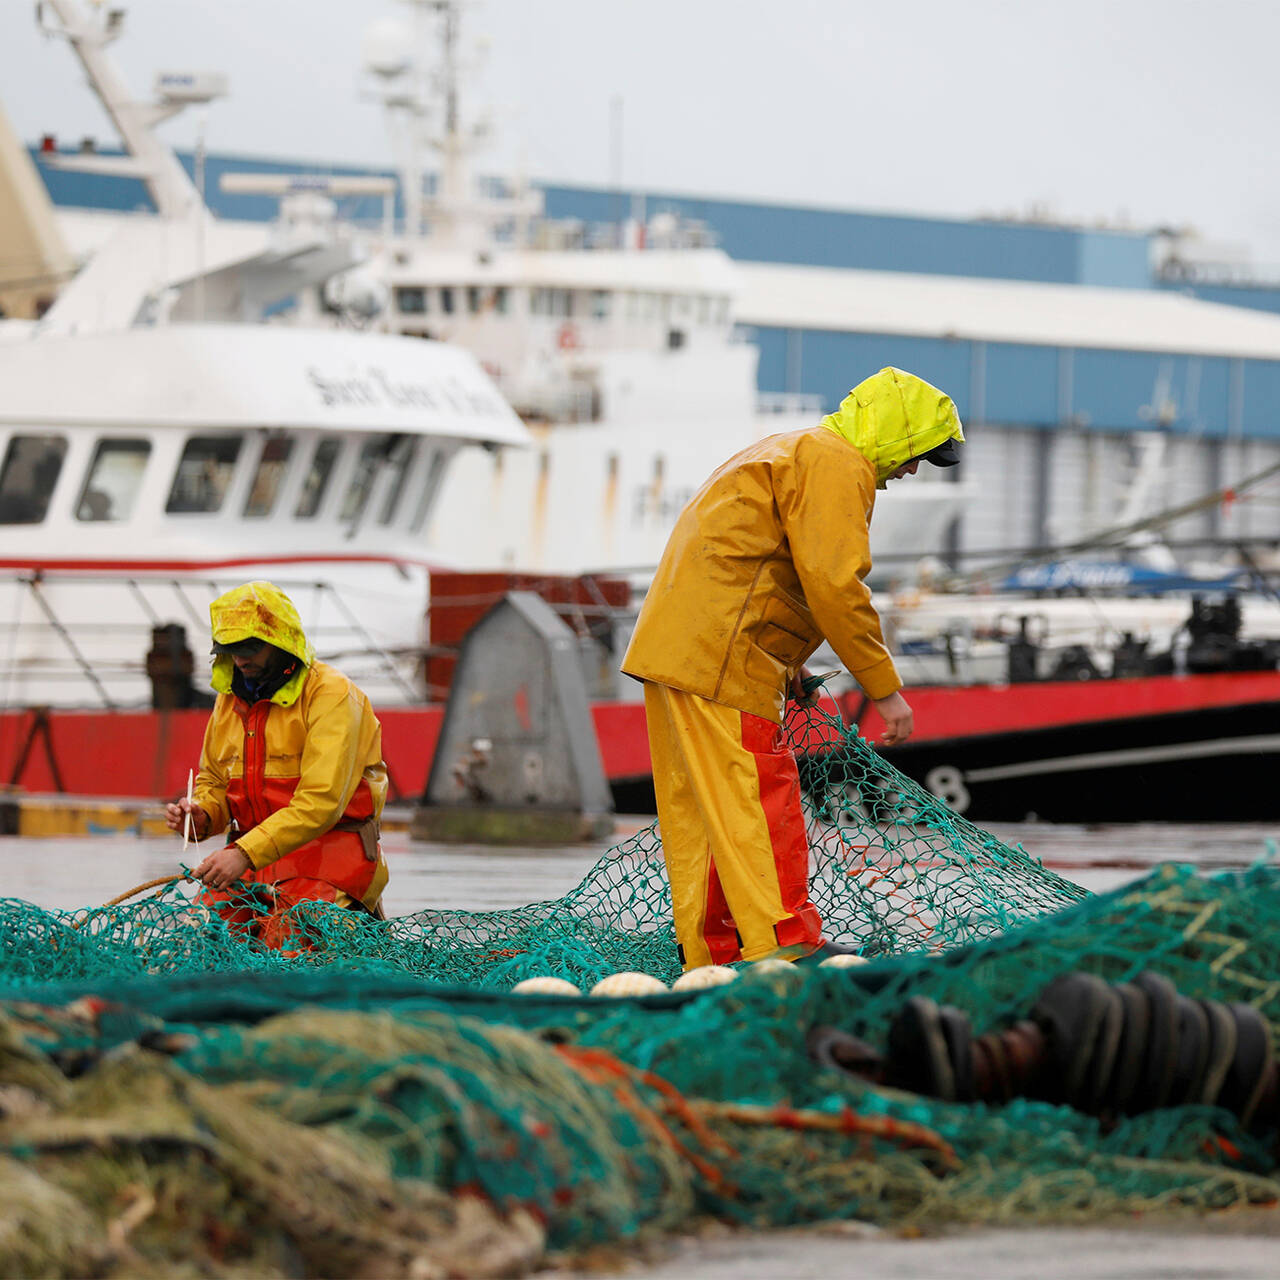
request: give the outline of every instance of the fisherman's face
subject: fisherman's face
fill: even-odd
[[[921,460],[917,458],[909,461],[901,466],[889,475],[887,479],[897,479],[916,474]]]
[[[233,655],[232,660],[237,670],[247,679],[255,682],[261,679],[267,672],[270,666],[274,652],[274,648],[270,643],[263,642],[259,649],[250,655]]]

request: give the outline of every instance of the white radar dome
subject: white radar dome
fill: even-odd
[[[408,22],[393,16],[388,16],[376,20],[367,27],[362,39],[362,60],[364,68],[373,74],[389,78],[402,74],[412,63],[413,32]]]
[[[334,309],[367,320],[382,314],[389,305],[389,292],[386,284],[366,270],[356,269],[328,279],[323,286],[324,301]]]

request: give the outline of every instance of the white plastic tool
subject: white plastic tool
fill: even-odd
[[[187,803],[187,810],[184,817],[183,838],[183,852],[185,852],[189,845],[192,827],[192,822],[190,809],[193,793],[194,771],[189,769],[186,797]]]

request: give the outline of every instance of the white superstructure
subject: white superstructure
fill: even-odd
[[[813,425],[823,412],[818,397],[777,397],[762,405],[756,390],[757,350],[737,335],[743,274],[702,225],[633,207],[601,226],[544,218],[541,195],[523,182],[481,178],[474,159],[489,130],[465,95],[462,4],[451,0],[410,0],[406,19],[382,18],[370,30],[364,62],[384,103],[398,156],[405,221],[398,235],[371,227],[371,257],[357,274],[385,286],[387,307],[377,322],[397,332],[443,339],[474,352],[531,428],[535,446],[525,453],[463,454],[446,480],[430,531],[430,546],[451,561],[483,569],[504,566],[562,573],[632,569],[642,578],[659,558],[676,515],[710,473],[736,451],[769,434]],[[973,494],[937,472],[881,496],[873,525],[873,551],[911,557],[938,550],[947,524]],[[468,517],[480,503],[490,516],[481,530]]]
[[[131,149],[127,169],[152,185],[160,217],[123,220],[38,323],[7,329],[0,357],[0,705],[61,702],[144,705],[150,693],[143,667],[152,628],[174,619],[186,625],[196,653],[205,651],[208,600],[232,584],[263,575],[294,586],[308,631],[377,697],[403,701],[423,696],[420,669],[430,561],[423,534],[451,459],[464,446],[524,447],[529,434],[475,357],[460,347],[345,327],[287,327],[260,323],[270,307],[360,261],[360,244],[299,217],[277,229],[225,227],[210,215],[171,152],[157,144],[149,126],[200,90],[170,76],[169,102],[148,110],[129,100],[104,51],[119,28],[113,13],[87,12],[72,0],[48,0],[45,21],[59,20]]]

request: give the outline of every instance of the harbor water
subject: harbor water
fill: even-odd
[[[558,897],[576,885],[604,851],[650,821],[647,817],[622,817],[613,837],[591,844],[529,849],[433,844],[410,840],[406,831],[388,831],[383,839],[392,877],[384,901],[389,916],[402,916],[426,908],[503,909]],[[988,827],[1001,841],[1021,846],[1054,870],[1094,891],[1105,891],[1139,876],[1163,861],[1187,862],[1207,870],[1239,869],[1274,854],[1280,837],[1280,824],[1146,824],[1091,826],[1000,823]],[[195,863],[216,846],[212,841],[182,853],[179,839],[114,834],[86,837],[0,840],[0,896],[25,899],[45,908],[69,909],[98,905],[136,885]]]

